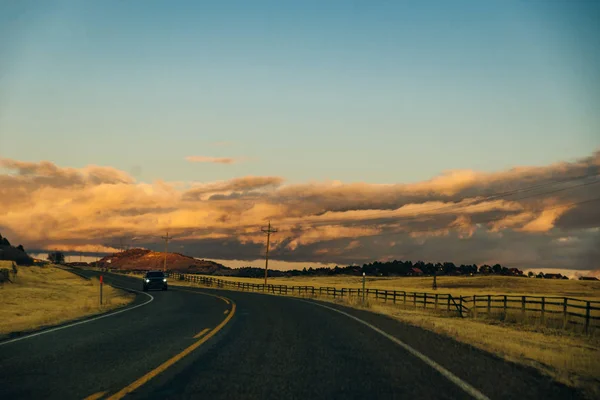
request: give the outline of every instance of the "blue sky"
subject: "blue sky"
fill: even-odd
[[[600,3],[595,1],[455,1],[383,2],[315,1],[287,2],[113,1],[91,2],[20,1],[0,3],[0,156],[29,161],[49,160],[62,166],[109,165],[135,174],[141,181],[213,181],[245,175],[279,175],[291,182],[330,180],[378,183],[412,182],[428,179],[447,169],[499,170],[518,165],[538,165],[585,156],[600,147]],[[242,157],[248,160],[234,165],[188,163],[185,156]],[[225,146],[214,146],[214,142],[230,142]]]

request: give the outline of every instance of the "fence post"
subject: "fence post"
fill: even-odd
[[[450,309],[451,295],[447,295],[447,310],[449,313]]]
[[[544,324],[545,320],[545,297],[542,297],[541,300],[541,323]]]
[[[406,293],[407,292],[403,291],[403,302],[405,306],[406,304]]]
[[[395,305],[396,301],[396,299],[397,293],[395,289],[393,292],[393,302]]]
[[[459,310],[460,316],[462,319],[463,315],[463,298],[464,297],[460,296],[459,301]]]
[[[567,324],[569,320],[569,316],[567,313],[568,301],[567,297],[563,298],[563,329],[565,329],[567,328]]]
[[[487,311],[488,317],[491,311],[491,295],[488,295],[488,297]]]
[[[568,316],[567,311],[568,299],[565,297],[563,300],[563,328],[564,330],[567,326]]]
[[[413,292],[413,306],[416,307],[416,292]]]
[[[477,317],[478,313],[477,305],[476,300],[477,302],[477,295],[473,295],[473,307],[472,305],[473,313],[474,317]]]
[[[504,317],[506,320],[507,310],[507,295],[504,295],[503,303],[504,313]]]
[[[424,293],[424,308],[428,307],[427,306],[427,293]]]
[[[526,300],[526,296],[522,296],[521,313],[523,321],[525,320],[525,316]]]
[[[435,297],[435,310],[439,309],[438,308],[438,295],[436,292]]]
[[[585,333],[589,333],[588,332],[590,321],[590,317],[591,305],[590,301],[587,301],[586,304],[586,308],[585,327]]]

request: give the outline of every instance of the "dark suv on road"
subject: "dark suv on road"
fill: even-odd
[[[151,289],[160,289],[164,291],[168,289],[167,279],[165,275],[162,271],[149,271],[144,275],[143,282],[143,291],[147,291]]]

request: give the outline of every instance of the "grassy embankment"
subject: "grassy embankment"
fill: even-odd
[[[356,298],[343,298],[335,301],[357,308],[361,308],[387,315],[404,322],[451,337],[520,364],[536,368],[560,382],[582,389],[590,398],[600,398],[600,337],[580,334],[529,323],[508,323],[493,319],[481,318],[457,318],[427,310],[420,310],[372,301],[364,305]],[[565,280],[546,280],[510,277],[478,276],[474,277],[437,277],[438,292],[459,296],[491,294],[528,295],[571,297],[589,300],[600,300],[600,282]],[[269,278],[269,284],[294,286],[326,286],[342,288],[357,288],[362,286],[362,278],[349,276],[309,277]],[[421,292],[431,292],[432,278],[374,278],[367,278],[367,287],[372,288]],[[215,277],[220,279],[253,283],[265,283],[262,279],[223,277]],[[171,281],[171,285],[190,285],[185,282]],[[321,300],[332,301],[329,297]]]
[[[55,267],[19,267],[16,279],[11,283],[5,283],[0,289],[0,337],[13,332],[22,332],[60,323],[123,306],[131,302],[135,296],[127,292],[104,285],[103,290],[103,306],[99,305],[99,283],[97,279],[86,280],[71,273]]]

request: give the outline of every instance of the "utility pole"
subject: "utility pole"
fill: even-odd
[[[168,243],[171,238],[172,240],[172,236],[169,236],[168,231],[167,232],[166,236],[162,236],[162,239],[165,240],[165,252],[164,261],[163,272],[167,273],[166,272],[167,259],[168,249]]]
[[[267,228],[261,228],[262,232],[266,233],[267,235],[267,245],[266,249],[265,268],[265,286],[267,285],[268,267],[268,260],[270,241],[270,237],[271,233],[276,233],[277,231],[276,229],[272,228],[271,227],[270,220]]]

